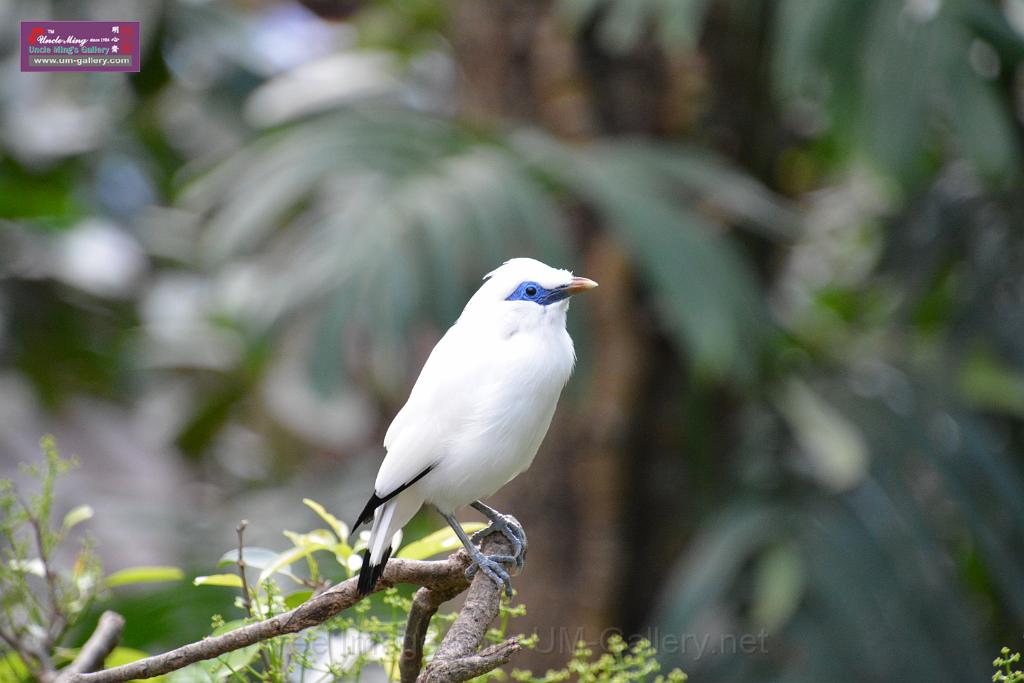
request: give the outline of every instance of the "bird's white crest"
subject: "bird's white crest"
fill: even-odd
[[[524,300],[508,300],[521,284],[529,282],[550,290],[565,289],[575,282],[570,271],[553,268],[533,259],[519,258],[510,260],[487,275],[461,315],[433,349],[407,401],[390,426],[384,440],[387,453],[375,481],[375,497],[387,500],[376,509],[370,543],[370,564],[378,565],[396,533],[426,502],[449,514],[473,501],[489,496],[530,465],[551,421],[560,392],[570,376],[575,360],[573,344],[565,328],[568,297],[544,305]]]
[[[522,282],[531,281],[549,289],[566,286],[572,281],[573,275],[570,271],[551,267],[539,261],[529,258],[514,258],[484,276],[484,283],[471,298],[465,307],[463,315],[492,305],[502,303]],[[510,307],[492,308],[492,312],[507,313]],[[567,298],[560,310],[567,308]]]
[[[504,264],[485,275],[483,279],[486,282],[503,283],[508,285],[509,294],[520,281],[533,280],[546,287],[551,288],[568,283],[572,279],[573,275],[570,271],[551,267],[535,259],[521,257],[508,260]]]

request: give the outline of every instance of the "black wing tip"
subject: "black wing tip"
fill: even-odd
[[[353,531],[364,523],[372,519],[375,510],[384,503],[393,498],[417,482],[434,469],[435,465],[430,465],[411,480],[400,486],[383,497],[378,496],[375,491],[371,497],[357,519],[355,523],[352,527]]]
[[[358,517],[352,528],[353,531],[363,524],[371,520],[377,507],[378,507],[385,501],[375,494],[371,496],[371,497]]]
[[[383,574],[387,563],[390,557],[392,550],[390,545],[385,551],[380,563],[376,565],[369,564],[369,549],[364,550],[363,557],[363,564],[359,574],[357,589],[359,594],[364,597],[370,595],[374,590],[378,581]]]

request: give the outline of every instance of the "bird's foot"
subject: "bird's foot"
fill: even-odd
[[[488,527],[475,533],[472,538],[473,542],[478,544],[485,537],[494,531],[500,532],[509,540],[513,547],[512,557],[518,570],[522,570],[524,565],[526,552],[528,548],[528,543],[525,531],[518,521],[513,516],[498,513],[490,517],[491,523]]]
[[[491,579],[499,588],[503,588],[508,599],[512,597],[511,576],[502,564],[517,564],[516,558],[508,555],[493,555],[487,556],[477,551],[470,554],[473,562],[466,571],[467,578],[472,578],[478,569]]]

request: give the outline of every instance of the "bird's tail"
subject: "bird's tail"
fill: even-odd
[[[363,564],[359,574],[358,591],[363,596],[370,594],[381,576],[392,551],[392,542],[395,535],[411,518],[423,503],[421,499],[414,500],[404,492],[380,506],[375,512],[368,545],[363,555]]]
[[[370,549],[365,549],[363,555],[363,565],[360,571],[357,588],[360,595],[365,596],[369,595],[373,590],[378,580],[383,574],[387,561],[390,557],[392,550],[390,544],[384,552],[381,560],[375,564],[370,560]]]

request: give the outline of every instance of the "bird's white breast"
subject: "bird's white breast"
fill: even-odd
[[[460,321],[439,345],[424,371],[426,387],[416,387],[405,410],[413,414],[396,418],[397,434],[390,434],[389,459],[395,449],[429,449],[437,466],[415,486],[424,500],[450,512],[472,501],[490,495],[530,465],[548,429],[562,389],[570,376],[575,359],[572,342],[564,326],[565,306],[543,308],[530,304],[525,316],[506,316],[502,319]],[[431,424],[420,424],[419,414]]]

